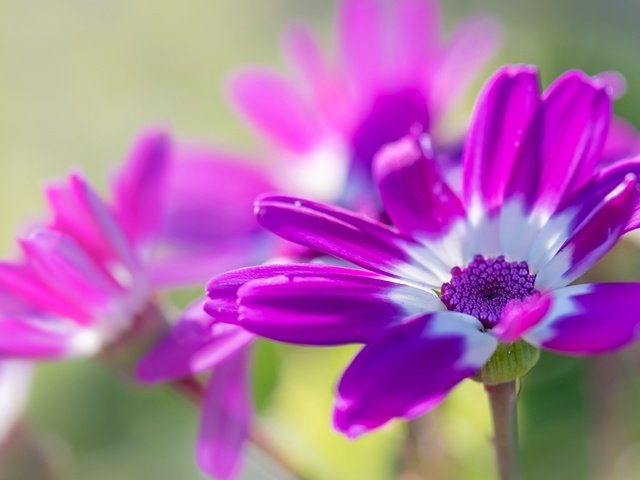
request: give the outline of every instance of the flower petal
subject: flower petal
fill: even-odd
[[[154,346],[143,358],[137,366],[137,379],[146,383],[153,383],[187,377],[204,371],[221,363],[252,341],[253,335],[236,326],[215,322],[203,309],[205,299],[201,298],[190,305],[182,314],[180,318],[169,333]]]
[[[348,73],[354,85],[354,90],[367,98],[379,81],[384,63],[384,54],[382,42],[382,30],[381,19],[382,15],[379,0],[344,0],[341,4],[339,17],[340,51],[343,56],[343,67]]]
[[[494,18],[483,15],[474,15],[460,24],[445,49],[433,78],[433,83],[430,87],[430,109],[433,118],[438,118],[461,97],[464,91],[499,48],[502,43],[502,29],[500,25]]]
[[[238,109],[251,124],[259,131],[278,144],[297,153],[306,153],[316,146],[323,133],[320,122],[316,117],[314,109],[296,90],[285,78],[278,74],[268,70],[255,68],[238,73],[231,81],[230,90],[233,99]]]
[[[438,2],[433,0],[396,0],[389,5],[389,16],[391,24],[392,55],[390,56],[393,63],[391,67],[394,76],[405,82],[415,81],[416,78],[422,78],[429,63],[433,63],[438,44],[440,29],[440,14]]]
[[[406,322],[389,328],[363,348],[347,369],[339,383],[334,415],[334,423],[336,428],[349,436],[354,437],[376,428],[397,417],[413,418],[424,413],[438,404],[456,384],[477,372],[491,356],[497,345],[497,341],[492,335],[481,332],[482,326],[478,320],[468,315],[450,312],[440,312],[416,317]]]
[[[433,155],[428,138],[412,134],[398,141],[383,147],[376,156],[374,166],[374,173],[386,212],[401,232],[419,238],[425,237],[430,240],[440,239],[450,231],[454,223],[464,217],[465,213],[457,196],[447,184]]]
[[[314,345],[333,345],[357,342],[365,342],[384,328],[418,312],[441,310],[445,308],[436,295],[430,292],[383,280],[380,276],[359,270],[328,266],[322,266],[312,271],[285,274],[276,277],[248,282],[238,290],[239,308],[238,324],[256,334],[284,342]]]
[[[539,103],[538,75],[534,68],[525,66],[508,66],[499,70],[485,87],[475,108],[463,155],[463,201],[471,211],[471,220],[476,223],[481,221],[481,212],[491,212],[497,210],[502,203],[513,165],[531,122],[537,114]]]
[[[611,283],[609,284],[598,284],[576,285],[560,289],[549,294],[552,298],[550,311],[540,322],[524,334],[523,338],[528,342],[539,347],[567,354],[578,355],[596,354],[614,351],[625,346],[637,338],[640,332],[640,283]]]
[[[629,174],[622,183],[607,196],[603,200],[583,222],[570,232],[570,236],[562,245],[552,259],[542,266],[536,278],[536,289],[548,289],[557,288],[568,284],[577,278],[594,264],[612,248],[622,234],[633,210],[637,184],[637,177],[633,174]]]
[[[492,330],[492,334],[496,336],[500,341],[509,343],[516,341],[521,338],[524,333],[539,322],[548,312],[551,306],[551,297],[546,294],[537,294],[519,301],[512,301],[506,304],[498,323]]]
[[[287,240],[318,250],[371,270],[397,277],[410,279],[418,284],[439,286],[442,282],[436,273],[432,270],[433,266],[419,265],[409,255],[407,246],[421,247],[410,238],[399,234],[387,226],[361,215],[333,206],[293,197],[270,195],[259,198],[256,203],[256,214],[260,224]]]
[[[135,274],[139,273],[139,264],[131,246],[120,226],[104,203],[84,179],[75,173],[69,176],[68,182],[49,186],[47,190],[48,199],[54,214],[53,227],[71,236],[83,246],[98,261],[105,262],[115,259]]]
[[[609,120],[611,116],[611,101],[606,91],[605,83],[600,80],[590,78],[578,71],[571,71],[558,78],[545,92],[543,100],[544,116],[543,167],[540,183],[539,205],[548,215],[570,194],[591,178],[600,159],[608,130]]]
[[[163,190],[171,147],[169,135],[166,131],[159,129],[150,129],[141,133],[135,142],[124,164],[117,173],[113,186],[115,208],[117,215],[130,239],[136,243],[147,240],[157,232],[161,225],[163,209]]]
[[[208,385],[204,400],[202,418],[196,452],[198,464],[202,470],[220,480],[233,479],[241,465],[253,415],[253,411],[249,389],[249,371],[250,349],[245,348],[237,351],[217,367]]]

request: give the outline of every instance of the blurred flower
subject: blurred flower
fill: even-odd
[[[440,143],[437,134],[443,114],[453,105],[499,45],[501,34],[499,26],[494,20],[485,16],[475,16],[460,24],[450,40],[442,44],[439,6],[436,0],[397,0],[384,5],[378,0],[343,0],[339,6],[337,58],[326,59],[313,35],[306,27],[297,25],[289,29],[284,36],[283,53],[295,72],[295,78],[289,78],[267,68],[249,68],[232,77],[231,94],[238,111],[262,134],[280,149],[279,157],[288,162],[285,190],[324,200],[337,201],[359,209],[371,201],[371,160],[380,147],[405,135],[417,123]]]
[[[599,168],[612,109],[603,82],[574,71],[559,77],[541,96],[537,71],[527,66],[502,68],[485,87],[476,106],[465,146],[461,189],[452,189],[443,178],[425,137],[413,134],[384,148],[376,159],[374,173],[384,205],[397,230],[360,214],[329,205],[293,197],[266,195],[257,202],[256,213],[261,224],[284,238],[351,262],[363,269],[310,264],[258,266],[222,274],[209,282],[207,310],[217,319],[279,341],[311,345],[366,344],[347,369],[339,383],[334,420],[337,428],[352,437],[375,428],[396,417],[414,418],[437,405],[457,383],[476,374],[491,359],[497,347],[524,339],[528,344],[568,354],[594,354],[615,350],[631,342],[638,333],[640,283],[567,286],[610,250],[622,234],[639,227],[637,177],[640,160],[628,160]]]
[[[256,195],[273,189],[261,170],[236,158],[200,147],[173,143],[166,132],[154,129],[141,135],[113,182],[113,201],[106,204],[79,174],[71,174],[67,180],[49,186],[46,191],[53,217],[46,224],[19,241],[24,256],[21,261],[0,263],[0,354],[3,358],[50,359],[101,354],[107,361],[112,351],[133,350],[136,355],[138,343],[144,346],[168,326],[157,304],[157,294],[168,288],[187,287],[201,283],[212,272],[262,261],[270,255],[268,235],[255,221],[252,210]],[[222,366],[215,377],[228,380],[214,383],[207,393],[207,405],[221,405],[203,417],[201,446],[212,448],[211,456],[222,455],[210,424],[225,428],[211,412],[216,411],[229,417],[240,405],[234,400],[242,394],[244,362],[239,353],[230,357],[227,370]],[[240,330],[221,323],[215,330]],[[249,334],[240,331],[239,337],[250,338]],[[3,369],[13,364],[4,362]],[[202,308],[196,310],[203,317]]]

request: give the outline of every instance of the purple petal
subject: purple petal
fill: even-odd
[[[409,278],[422,283],[441,284],[440,280],[424,264],[416,269],[410,260],[405,246],[410,245],[417,246],[413,240],[399,234],[387,226],[361,215],[350,212],[341,208],[293,197],[271,195],[260,198],[256,203],[256,213],[260,224],[287,240],[324,252],[368,269],[396,277]]]
[[[426,73],[425,69],[433,62],[437,47],[440,27],[440,9],[437,1],[427,0],[396,0],[390,4],[390,10],[389,14],[391,25],[392,54],[391,58],[394,75],[405,81],[413,82],[417,78],[421,78]]]
[[[317,95],[322,89],[322,85],[327,79],[328,69],[319,46],[313,34],[309,29],[302,25],[293,25],[286,30],[283,39],[283,52],[285,56],[290,62],[293,68],[306,83],[313,86]]]
[[[138,365],[137,372],[137,379],[146,383],[153,383],[186,377],[202,372],[223,362],[252,341],[253,335],[236,326],[215,322],[203,309],[204,297],[189,305],[169,334],[162,339],[145,355]]]
[[[541,322],[525,333],[523,337],[528,342],[539,347],[567,354],[578,355],[596,354],[610,352],[623,347],[636,339],[640,331],[640,283],[612,283],[610,284],[593,284],[570,286],[550,293],[551,299],[551,309]]]
[[[481,331],[482,326],[475,318],[450,311],[419,316],[408,321],[391,327],[364,347],[346,370],[339,384],[334,414],[334,425],[351,438],[376,428],[397,417],[414,418],[436,406],[456,384],[477,372],[491,356],[497,345],[496,339],[491,335]]]
[[[496,336],[500,341],[509,343],[519,340],[525,332],[538,323],[547,313],[551,306],[551,297],[545,294],[532,296],[520,301],[511,301],[505,306],[498,324],[492,330],[492,334]]]
[[[439,239],[446,235],[457,221],[464,217],[465,213],[458,198],[445,181],[429,147],[429,139],[412,134],[383,148],[377,155],[374,165],[374,173],[386,212],[401,232],[419,238]]]
[[[306,153],[316,146],[323,133],[321,125],[312,106],[299,95],[294,86],[289,84],[285,78],[273,72],[262,69],[251,69],[237,74],[232,80],[230,88],[231,94],[238,109],[254,127],[275,142],[297,153]]]
[[[327,266],[314,264],[274,264],[243,268],[221,274],[211,279],[208,283],[206,288],[208,300],[205,304],[204,309],[210,316],[219,321],[232,322],[237,321],[238,311],[238,302],[237,296],[239,288],[250,281],[278,277],[283,275],[296,274],[313,276],[327,271]],[[361,274],[371,275],[367,272],[337,267],[331,267],[338,272],[343,270],[346,275],[351,272],[355,275]]]
[[[217,367],[208,385],[204,401],[202,418],[196,453],[198,464],[202,470],[218,479],[223,480],[234,478],[241,465],[253,415],[253,411],[249,389],[249,360],[250,352],[247,347],[238,351]]]
[[[122,289],[105,271],[100,268],[72,238],[64,234],[51,230],[42,229],[33,233],[27,238],[20,241],[29,263],[51,290],[56,291],[61,298],[65,298],[70,304],[78,304],[80,309],[83,305],[90,306],[103,307],[109,301],[122,293]]]
[[[637,177],[633,174],[629,174],[621,184],[608,195],[604,199],[584,221],[574,230],[570,232],[570,237],[565,241],[552,259],[541,268],[536,279],[536,288],[550,289],[566,285],[578,277],[592,266],[614,246],[628,222],[634,206],[634,200],[636,195]]]
[[[343,67],[348,73],[354,84],[355,90],[365,96],[369,95],[373,91],[380,79],[384,60],[380,4],[377,0],[344,0],[341,4],[341,10],[339,15],[340,51],[343,56]]]
[[[439,299],[430,292],[386,281],[377,275],[358,270],[327,266],[316,269],[248,282],[238,290],[239,306],[238,324],[258,335],[285,342],[313,345],[333,345],[357,342],[365,342],[384,328],[413,314],[445,309]]]
[[[76,174],[69,176],[68,182],[49,186],[47,193],[48,199],[54,214],[53,227],[71,236],[98,261],[106,263],[115,260],[122,263],[129,271],[137,273],[139,268],[137,259],[127,238],[119,225],[104,203],[83,178]]]
[[[461,97],[465,90],[500,47],[502,43],[502,29],[500,25],[494,18],[482,15],[474,15],[460,24],[445,49],[442,57],[433,78],[433,83],[430,87],[430,97],[432,116],[438,118]]]
[[[49,287],[33,270],[30,266],[5,262],[0,262],[0,288],[11,300],[15,306],[9,309],[5,304],[7,299],[1,296],[3,312],[10,311],[14,312],[23,311],[44,310],[56,315],[69,318],[82,324],[90,323],[92,317],[90,312],[82,305],[77,302],[69,302],[67,298],[61,297],[58,291]]]
[[[475,108],[463,156],[463,199],[467,206],[481,206],[484,211],[490,212],[499,208],[502,203],[514,162],[532,121],[536,116],[539,106],[538,75],[534,68],[525,66],[511,67],[500,69],[485,87]]]
[[[603,150],[601,164],[609,164],[616,161],[636,156],[640,153],[640,134],[632,124],[618,117],[612,117],[610,126]]]
[[[170,140],[167,132],[159,129],[151,129],[142,133],[136,140],[124,164],[118,172],[113,185],[115,207],[119,219],[132,241],[137,242],[148,240],[160,228],[163,210],[163,201],[164,183],[170,152]]]
[[[544,211],[551,212],[569,194],[574,191],[591,178],[599,161],[607,134],[609,121],[611,114],[611,102],[603,82],[589,78],[581,72],[571,71],[558,78],[545,92],[543,101],[544,115],[543,168],[540,184],[539,201]]]
[[[100,345],[99,333],[91,330],[80,328],[73,324],[64,320],[46,316],[22,315],[18,317],[6,316],[0,319],[0,357],[12,357],[28,359],[55,359],[80,355],[84,356],[95,354]]]

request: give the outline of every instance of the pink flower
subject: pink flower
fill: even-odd
[[[406,135],[412,126],[419,125],[435,139],[437,147],[441,146],[439,128],[443,115],[459,98],[474,77],[493,54],[500,42],[500,30],[495,21],[484,16],[475,16],[461,23],[447,43],[442,43],[439,6],[435,0],[396,0],[385,5],[380,0],[343,0],[339,10],[336,54],[330,57],[324,55],[311,32],[304,26],[294,26],[284,35],[283,54],[296,75],[289,77],[264,67],[248,68],[234,76],[231,82],[232,98],[239,111],[253,127],[279,149],[280,157],[290,162],[287,191],[325,200],[346,202],[355,207],[369,197],[371,160],[381,146]]]

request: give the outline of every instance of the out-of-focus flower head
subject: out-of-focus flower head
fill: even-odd
[[[460,24],[449,40],[443,43],[438,1],[432,0],[398,0],[384,4],[378,0],[342,0],[339,11],[336,53],[333,57],[325,56],[312,33],[305,26],[295,25],[286,32],[283,46],[284,54],[296,75],[289,77],[267,68],[248,68],[234,76],[230,86],[233,100],[240,113],[279,149],[278,157],[288,161],[285,190],[319,199],[335,201],[357,207],[371,201],[371,160],[380,147],[405,135],[413,125],[420,124],[424,132],[430,132],[439,148],[438,126],[444,112],[452,106],[500,44],[501,32],[498,23],[485,16],[475,16]]]
[[[256,202],[259,223],[286,239],[354,263],[360,269],[325,265],[275,265],[245,268],[215,277],[209,284],[207,310],[218,319],[274,340],[311,345],[365,344],[339,382],[333,423],[351,437],[379,427],[395,417],[413,418],[438,405],[459,381],[485,372],[497,355],[520,353],[534,359],[535,346],[571,355],[599,354],[621,348],[636,339],[640,326],[639,283],[617,283],[568,286],[612,248],[622,234],[640,227],[638,182],[639,158],[602,165],[602,154],[611,115],[611,101],[603,82],[573,71],[561,76],[541,95],[537,71],[530,66],[503,67],[486,86],[477,103],[465,144],[461,187],[453,188],[446,182],[423,137],[415,133],[384,148],[375,160],[374,173],[384,206],[394,227],[338,207],[294,197],[268,195]],[[513,380],[490,378],[487,382]]]
[[[9,430],[11,421],[18,414],[23,382],[28,382],[26,374],[18,372],[18,361],[8,359],[50,360],[77,356],[108,355],[114,349],[127,348],[137,354],[137,342],[145,346],[165,322],[158,306],[158,296],[166,289],[198,285],[214,271],[260,262],[271,256],[268,235],[256,224],[252,210],[254,197],[273,188],[262,170],[240,159],[202,147],[173,142],[164,130],[154,129],[145,132],[138,138],[125,163],[114,177],[111,201],[104,201],[79,174],[71,174],[67,179],[49,185],[46,190],[52,217],[19,241],[22,252],[21,260],[0,262],[0,357],[0,402],[4,402],[0,428]],[[245,378],[233,372],[244,364],[235,355],[230,358],[230,386],[217,401],[216,390],[207,397],[227,408],[218,412],[229,414],[237,405],[226,400],[226,395],[234,395],[233,380]],[[203,437],[207,438],[209,425],[219,420],[204,416]],[[235,328],[222,324],[217,328],[231,330]],[[11,387],[10,398],[4,393]]]

